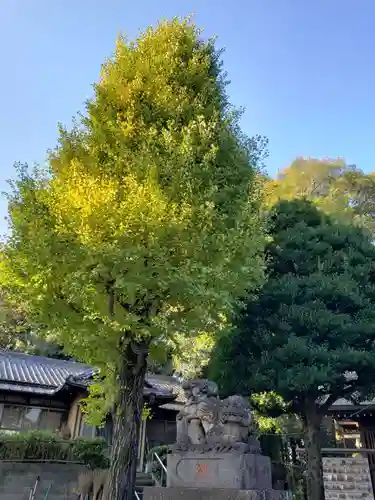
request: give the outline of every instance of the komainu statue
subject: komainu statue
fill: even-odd
[[[260,444],[258,440],[251,436],[251,428],[252,420],[251,407],[248,400],[241,396],[233,395],[221,401],[221,421],[223,425],[223,442],[230,448],[246,452],[249,451],[253,453],[260,453]]]
[[[187,381],[183,383],[187,403],[177,416],[177,435],[176,450],[205,451],[226,451],[237,450],[245,452],[249,451],[253,453],[260,451],[259,442],[250,436],[251,414],[251,407],[247,400],[239,396],[231,396],[222,401],[219,399],[217,385],[211,381],[198,379]]]
[[[183,383],[186,399],[186,403],[184,407],[177,416],[177,438],[176,447],[181,450],[196,448],[199,449],[205,449],[210,437],[214,440],[217,433],[217,427],[220,426],[220,400],[218,396],[218,389],[215,383],[207,380],[192,380]]]

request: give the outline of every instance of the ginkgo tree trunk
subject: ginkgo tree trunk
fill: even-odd
[[[101,408],[114,408],[115,424],[109,486],[109,500],[132,499],[135,476],[137,436],[142,407],[142,393],[148,358],[176,334],[192,335],[205,329],[211,330],[230,310],[235,299],[259,285],[262,278],[262,227],[259,219],[258,164],[262,159],[265,144],[263,138],[246,139],[239,130],[237,112],[230,107],[225,89],[226,84],[219,53],[211,41],[203,41],[197,28],[188,21],[171,20],[149,29],[132,43],[119,38],[113,57],[105,62],[92,98],[70,131],[61,128],[58,146],[50,155],[47,169],[30,172],[22,166],[9,199],[11,235],[2,253],[1,283],[10,300],[22,301],[31,316],[46,325],[68,352],[100,369],[100,383],[105,385],[105,391],[93,386],[94,395],[106,395]]]

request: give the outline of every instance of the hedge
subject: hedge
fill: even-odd
[[[0,460],[7,461],[33,461],[56,462],[77,462],[85,465],[92,469],[101,468],[109,468],[108,448],[104,438],[79,438],[72,440],[65,440],[54,434],[40,431],[31,431],[26,433],[14,434],[5,433],[0,435]]]

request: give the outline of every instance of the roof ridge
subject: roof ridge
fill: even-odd
[[[79,361],[48,357],[34,354],[30,354],[19,351],[13,351],[4,349],[0,349],[0,359],[2,355],[10,359],[15,358],[22,359],[26,361],[31,360],[35,361],[40,360],[41,362],[55,364],[68,365],[74,365],[81,366],[83,370],[90,368],[90,365],[83,363]]]

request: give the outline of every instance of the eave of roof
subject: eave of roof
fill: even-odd
[[[70,375],[79,373],[91,367],[76,362],[29,355],[17,352],[7,351],[0,351],[0,390],[18,392],[27,392],[37,394],[53,395],[64,387],[67,379]]]
[[[76,362],[30,355],[11,351],[0,351],[0,391],[29,393],[52,396],[56,394],[65,388],[73,388],[86,389],[93,378],[98,372],[95,368]],[[144,389],[144,396],[148,399],[157,400],[158,404],[166,404],[176,401],[180,401],[183,396],[182,387],[175,378],[159,375],[147,374]]]
[[[147,373],[144,385],[143,395],[146,400],[152,400],[160,405],[163,404],[170,403],[178,398],[179,394],[176,390],[175,381],[172,377],[165,377]],[[72,377],[68,377],[67,382],[68,385],[81,388],[82,390],[86,390],[95,373],[95,371],[91,370],[91,374],[88,369],[86,372]]]

